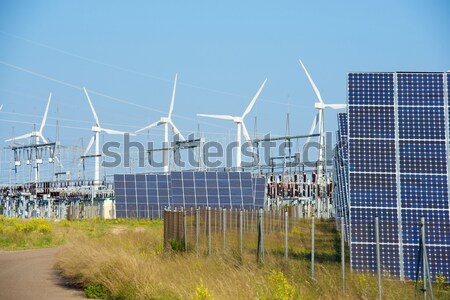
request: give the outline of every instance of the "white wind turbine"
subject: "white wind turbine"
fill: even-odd
[[[175,125],[172,120],[172,114],[174,106],[174,102],[176,93],[177,77],[176,73],[173,88],[171,102],[168,115],[167,117],[161,117],[159,121],[153,123],[136,131],[136,133],[156,127],[164,124],[164,143],[163,156],[164,172],[167,173],[169,172],[169,165],[168,161],[169,153],[169,138],[168,133],[169,129],[169,125],[171,126],[174,134],[179,136],[180,140],[185,141],[184,137]]]
[[[320,182],[323,171],[322,168],[325,163],[324,150],[323,148],[324,144],[324,111],[326,108],[337,109],[344,109],[348,106],[345,104],[325,104],[318,89],[305,67],[301,60],[299,60],[300,64],[306,75],[317,97],[318,101],[319,102],[315,102],[314,106],[318,111],[315,117],[310,131],[311,136],[315,131],[317,124],[320,124],[318,129],[319,133],[319,147],[318,160],[319,164],[318,169],[319,167],[318,173],[319,177],[318,178]],[[305,144],[308,144],[310,140],[309,136]]]
[[[44,114],[39,130],[37,132],[34,127],[34,129],[32,132],[15,137],[5,140],[5,142],[15,141],[32,137],[34,138],[34,142],[35,144],[39,144],[41,138],[44,143],[48,143],[47,139],[44,137],[43,132],[42,134],[45,125],[51,100],[52,94],[50,93]],[[39,178],[39,169],[38,165],[42,163],[42,159],[36,156],[35,177],[35,181],[37,182]],[[36,147],[36,151],[38,151],[37,149]]]
[[[203,114],[197,114],[197,116],[227,120],[235,122],[237,127],[236,138],[236,166],[238,171],[240,171],[242,162],[241,161],[241,132],[244,136],[251,148],[253,149],[253,144],[247,129],[246,128],[244,121],[245,116],[250,112],[261,92],[267,81],[267,79],[265,79],[261,86],[242,115],[242,116],[219,115]]]
[[[95,159],[94,172],[94,185],[99,185],[100,181],[100,149],[99,141],[100,137],[100,133],[103,132],[107,134],[116,135],[123,135],[127,134],[134,135],[134,134],[128,132],[124,132],[110,129],[102,128],[100,125],[98,117],[94,108],[92,102],[86,89],[87,88],[83,88],[85,94],[89,103],[95,121],[95,125],[91,129],[94,133],[90,140],[88,145],[80,161],[80,164],[86,156],[95,141],[95,151],[93,155]]]
[[[46,121],[51,100],[52,94],[50,93],[47,104],[42,121],[40,127],[38,131],[34,130],[32,132],[5,140],[5,142],[13,141],[14,140],[15,141],[32,137],[36,138],[35,139],[34,143],[39,144],[39,139],[43,139],[44,143],[48,143],[46,139],[43,135],[43,131]]]

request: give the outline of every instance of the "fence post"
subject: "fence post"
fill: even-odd
[[[253,232],[254,230],[254,208],[252,208],[251,213],[251,224],[250,231]]]
[[[380,253],[379,231],[379,218],[377,217],[375,217],[375,234],[376,254],[377,273],[378,287],[378,296],[380,300],[382,299],[382,291],[381,272]]]
[[[211,207],[209,206],[207,207],[208,219],[208,255],[212,254],[211,253]]]
[[[196,254],[198,258],[199,252],[199,237],[200,223],[199,225],[200,217],[200,213],[199,208],[196,208]]]
[[[222,208],[219,207],[219,230],[221,233],[222,229],[223,216],[222,211],[223,211]]]
[[[240,253],[242,259],[243,251],[243,219],[243,213],[242,208],[239,213],[239,222],[240,238]]]
[[[285,213],[285,253],[286,267],[288,267],[288,229],[289,215],[287,210]]]
[[[281,209],[278,209],[278,232],[281,232],[282,228],[281,215]]]
[[[344,232],[345,228],[344,219],[343,217],[340,218],[341,226],[341,259],[342,277],[342,288],[344,295],[345,293],[345,237]]]
[[[187,225],[186,210],[183,210],[183,228],[184,244],[185,252],[189,251],[188,250],[187,243]]]
[[[224,254],[226,251],[226,236],[227,224],[226,219],[227,221],[227,212],[225,207],[223,210],[223,241],[223,248]]]
[[[229,217],[230,229],[229,227],[231,233],[233,228],[232,226],[233,224],[232,225],[233,221],[232,223],[233,219],[233,215],[232,212],[233,210],[231,206],[230,209],[230,219]]]
[[[192,236],[193,230],[193,207],[191,207],[190,210],[190,233]]]
[[[167,211],[165,208],[163,213],[164,235],[164,248],[167,248],[168,244],[168,226],[169,222],[168,221],[168,216]],[[72,209],[69,210],[72,211]]]
[[[264,213],[262,207],[259,211],[258,222],[258,241],[257,258],[257,262],[262,264],[263,262],[264,264],[264,226],[263,222],[264,218]]]
[[[214,232],[216,235],[217,231],[217,207],[215,207],[214,210]]]
[[[314,220],[314,215],[313,215],[311,220],[312,224],[311,235],[311,276],[313,280],[314,278],[314,259],[315,243],[314,239],[315,235]]]

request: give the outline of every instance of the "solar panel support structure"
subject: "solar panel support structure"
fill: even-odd
[[[207,216],[208,224],[207,222],[208,230],[208,256],[211,255],[211,233],[212,235],[211,228],[211,208],[209,205],[207,208]]]
[[[223,250],[225,254],[226,252],[226,241],[227,219],[227,212],[226,208],[223,208],[223,226],[222,224],[223,232]]]
[[[311,277],[314,281],[315,272],[314,268],[314,264],[315,256],[314,258],[315,246],[315,230],[314,213],[311,219]]]
[[[425,218],[421,216],[421,228],[420,233],[421,237],[420,240],[419,247],[421,247],[422,255],[422,270],[423,292],[423,299],[426,300],[427,298],[427,282],[429,287],[430,300],[434,300],[434,295],[432,289],[432,285],[430,273],[429,269],[427,253],[426,248],[426,239]]]
[[[199,255],[199,240],[200,222],[200,210],[198,207],[196,210],[196,235],[195,233],[196,239],[196,252],[197,258]]]
[[[402,216],[401,207],[402,207],[401,202],[401,193],[400,162],[400,158],[399,135],[399,124],[398,101],[398,84],[397,75],[396,71],[393,75],[394,91],[394,107],[395,145],[395,158],[396,172],[397,194],[397,213],[399,217],[398,220],[398,229],[399,251],[399,262],[400,266],[399,275],[401,281],[404,281],[403,248],[402,225],[402,221],[401,214]]]
[[[382,298],[382,291],[381,272],[380,252],[379,232],[379,218],[375,216],[375,237],[376,257],[377,276],[378,288],[378,296],[379,300],[383,299]],[[341,228],[343,228],[343,225],[341,225]],[[342,220],[341,218],[341,222],[343,222]]]
[[[187,210],[183,209],[183,232],[184,248],[185,252],[189,251],[188,250],[187,237],[187,224],[186,211]]]
[[[344,231],[345,231],[344,217],[340,217],[341,233],[341,257],[342,285],[342,290],[345,295],[345,237]]]
[[[288,267],[288,250],[288,228],[289,218],[288,211],[285,211],[285,259],[286,267]]]
[[[242,260],[243,254],[243,213],[242,208],[239,213],[239,222],[240,240],[240,254]]]

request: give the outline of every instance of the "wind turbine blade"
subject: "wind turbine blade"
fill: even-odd
[[[28,133],[26,134],[12,138],[5,140],[5,142],[9,142],[15,140],[19,140],[28,138],[34,135],[32,134],[34,133]]]
[[[242,118],[246,118],[244,117],[250,112],[256,101],[259,96],[259,95],[264,87],[267,81],[267,78],[266,78],[253,98],[249,105],[245,111],[242,116]]]
[[[241,123],[243,134],[247,142],[252,149],[253,147],[252,141],[248,132],[244,123],[243,122]]]
[[[135,136],[135,134],[133,133],[125,132],[109,129],[101,128],[101,131],[107,133],[107,134],[116,135],[123,135],[127,134]]]
[[[345,104],[325,104],[324,106],[325,108],[340,109],[346,109],[347,107],[347,105]]]
[[[252,141],[245,125],[243,121],[241,124],[243,134],[253,154],[253,156],[256,164],[258,161],[258,157],[254,150],[253,142]]]
[[[180,140],[185,141],[186,139],[184,137],[172,121],[170,120],[169,122],[172,127],[173,130],[176,136],[177,134],[180,138]]]
[[[3,107],[3,103],[1,106],[0,104],[0,111],[1,111]]]
[[[91,148],[95,140],[95,135],[93,135],[90,140],[86,149],[83,155],[84,156],[86,156],[89,151]]]
[[[321,103],[323,103],[323,101],[320,93],[314,82],[310,76],[308,72],[303,64],[301,60],[299,60],[300,63],[309,81],[313,88],[316,95],[320,102]]]
[[[99,122],[98,117],[92,103],[87,91],[85,87],[83,87],[83,89],[87,98],[92,112],[96,123],[97,128],[98,127],[100,127],[100,126]]]
[[[43,141],[43,142],[47,144],[48,142],[46,138],[45,138],[41,132],[38,132],[37,134]]]
[[[313,123],[311,129],[309,133],[309,135],[312,135],[314,133],[318,120],[318,114],[316,114],[314,118]],[[311,137],[308,137],[305,144],[308,144],[310,141]]]
[[[162,124],[160,121],[156,121],[158,122],[155,122],[151,124],[136,131],[134,132],[136,133],[149,129],[150,129]]]
[[[48,113],[49,107],[51,100],[52,94],[50,93],[47,104],[44,115],[39,131],[41,134],[42,132],[42,131],[45,125]]]
[[[172,113],[174,105],[174,101],[176,92],[177,76],[177,75],[176,73],[175,77],[173,89],[171,102],[168,116],[169,121],[171,118]]]
[[[234,120],[234,117],[227,115],[218,115],[202,114],[197,114],[197,116],[204,117],[220,119],[225,120]]]
[[[91,148],[95,140],[95,135],[93,135],[90,140],[86,149],[83,154],[83,156],[86,156],[89,152],[89,151]],[[78,165],[80,166],[83,161],[83,157],[82,159],[81,157]]]

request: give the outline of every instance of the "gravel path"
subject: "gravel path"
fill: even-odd
[[[43,249],[16,251],[0,251],[0,300],[21,300],[44,299],[67,300],[74,299],[86,299],[82,291],[67,286],[64,281],[53,268],[55,261],[55,255],[59,249],[56,248]]]

